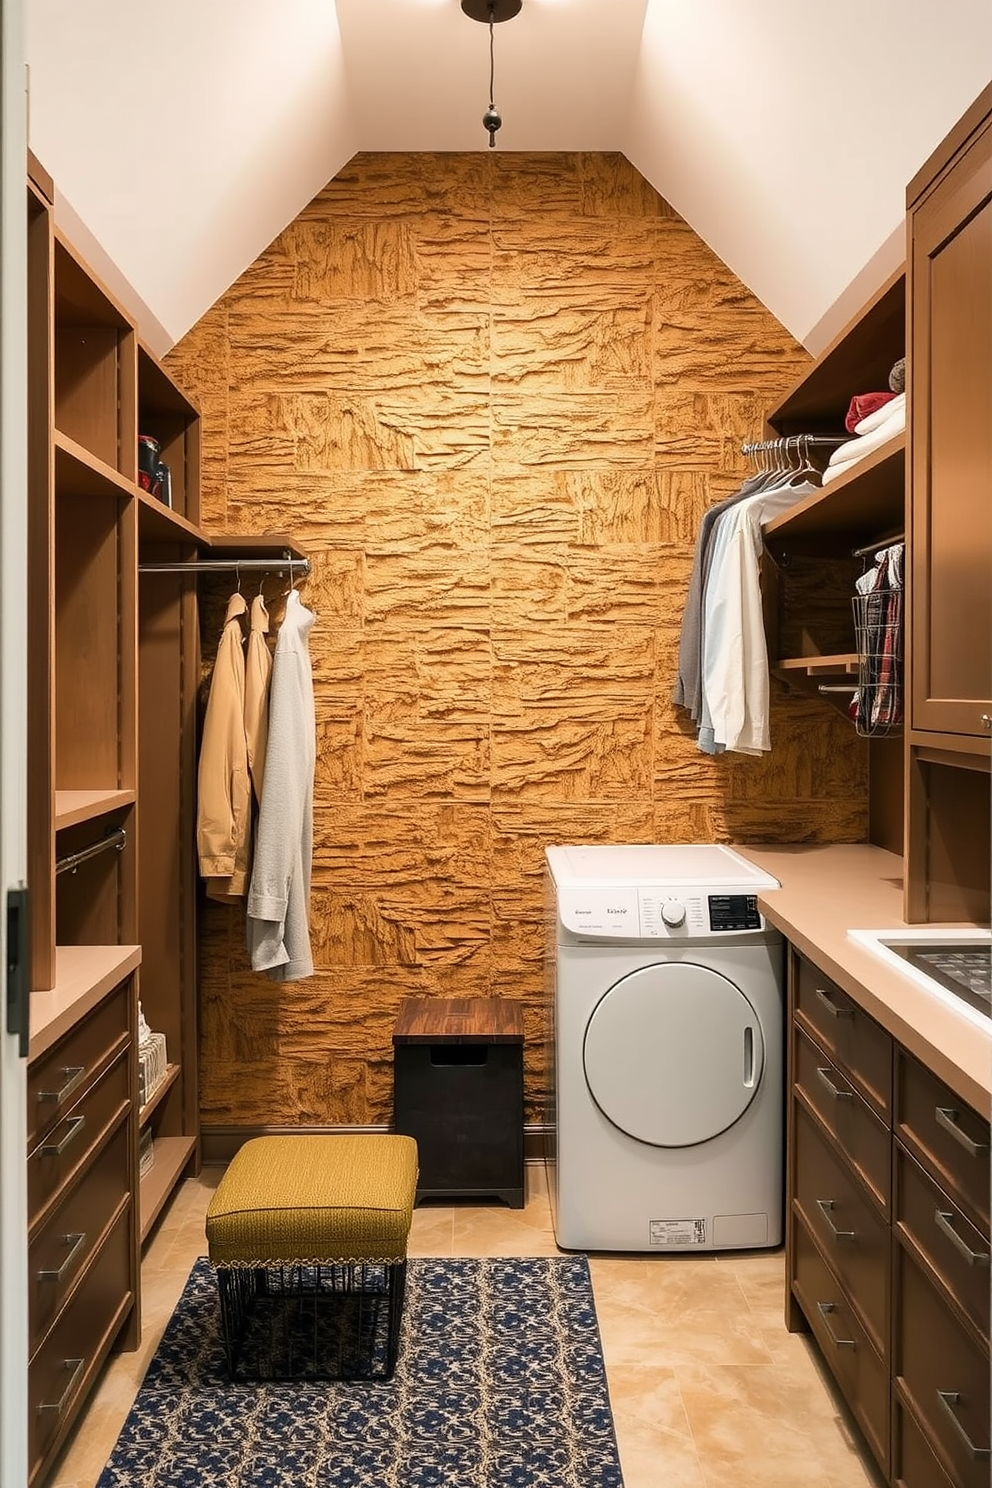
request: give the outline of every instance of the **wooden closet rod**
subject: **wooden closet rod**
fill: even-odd
[[[57,860],[54,870],[57,876],[67,872],[73,872],[84,862],[111,848],[122,851],[126,845],[127,838],[125,829],[119,828],[108,833],[104,838],[84,849]]]
[[[195,576],[201,573],[263,571],[277,574],[286,571],[293,572],[298,571],[305,576],[311,571],[309,559],[284,557],[277,559],[248,558],[244,559],[220,559],[200,561],[139,564],[138,573],[185,573]]]

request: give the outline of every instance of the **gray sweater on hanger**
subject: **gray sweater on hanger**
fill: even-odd
[[[295,589],[290,591],[274,654],[271,676],[268,733],[254,859],[247,905],[247,938],[252,968],[279,982],[309,977],[314,971],[309,934],[309,902],[313,838],[313,799],[315,756],[315,711],[308,638],[315,616],[302,603]]]

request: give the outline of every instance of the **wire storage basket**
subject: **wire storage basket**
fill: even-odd
[[[901,588],[883,588],[852,598],[858,667],[858,689],[851,706],[857,732],[866,737],[886,737],[901,732],[903,723],[903,637],[904,593]]]

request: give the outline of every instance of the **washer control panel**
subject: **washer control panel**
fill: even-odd
[[[764,921],[758,910],[756,895],[720,886],[712,891],[693,886],[639,888],[626,886],[589,886],[563,888],[559,893],[558,906],[561,923],[569,931],[587,937],[630,940],[687,939],[763,930]]]

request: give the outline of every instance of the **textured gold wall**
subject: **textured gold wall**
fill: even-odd
[[[312,981],[280,988],[246,970],[241,914],[209,904],[201,917],[202,1111],[206,1125],[382,1123],[391,1119],[391,1028],[403,995],[494,994],[520,999],[526,1012],[528,1114],[535,1115],[544,1080],[540,1042],[543,847],[551,842],[856,840],[866,835],[864,757],[847,724],[818,702],[775,695],[771,756],[706,758],[671,697],[682,607],[699,516],[742,477],[741,441],[762,436],[763,414],[807,360],[790,336],[621,156],[480,154],[358,156],[285,231],[171,354],[172,368],[203,405],[206,525],[233,531],[289,530],[313,559],[305,596],[319,617],[312,633],[318,740],[312,927],[318,971]]]

